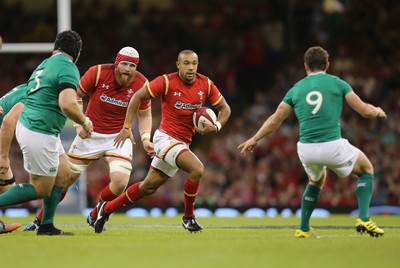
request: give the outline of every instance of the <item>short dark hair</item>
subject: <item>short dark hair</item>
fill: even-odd
[[[76,32],[72,30],[67,30],[59,33],[56,37],[54,45],[54,50],[60,50],[68,54],[73,57],[73,58],[75,62],[82,48],[82,40],[79,34]]]
[[[327,66],[329,58],[329,55],[326,50],[325,51],[322,47],[316,46],[312,47],[310,47],[306,52],[304,56],[304,62],[307,64],[311,71],[320,70],[325,70]]]

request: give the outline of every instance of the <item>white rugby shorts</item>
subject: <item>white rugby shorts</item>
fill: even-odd
[[[161,171],[172,178],[179,169],[176,163],[177,157],[182,153],[190,150],[187,144],[174,138],[163,132],[159,130],[156,130],[153,137],[153,142],[156,155],[151,162],[151,166],[156,169]]]
[[[124,145],[120,148],[116,148],[114,145],[114,140],[118,133],[112,134],[104,134],[93,132],[90,138],[83,139],[77,135],[73,141],[68,152],[69,157],[84,160],[97,160],[103,157],[115,157],[124,159],[131,162],[132,158],[132,143],[130,139],[125,140]]]
[[[59,156],[65,153],[60,138],[55,136],[32,131],[27,128],[18,121],[16,128],[16,138],[22,151],[24,163],[24,168],[28,173],[43,176],[56,176],[58,170],[59,160]]]
[[[316,143],[305,143],[297,142],[297,150],[298,154],[306,173],[312,181],[318,181],[326,168],[331,170],[340,177],[345,177],[350,175],[357,160],[360,150],[349,143],[347,139],[343,139],[343,138],[335,141]]]

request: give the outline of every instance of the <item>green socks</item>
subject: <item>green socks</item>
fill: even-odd
[[[14,205],[37,199],[37,195],[36,190],[32,185],[27,183],[22,183],[24,184],[18,184],[12,187],[4,193],[0,195],[0,207],[2,207]]]
[[[369,208],[372,195],[373,191],[373,180],[374,178],[372,174],[367,173],[360,176],[357,181],[356,189],[356,193],[358,201],[359,213],[359,218],[364,221],[368,221],[369,219]]]
[[[10,188],[9,190],[2,194],[0,194],[0,207],[10,206],[23,203],[29,201],[37,199],[37,194],[35,188],[30,184],[25,183],[19,184]],[[44,209],[41,224],[53,224],[54,219],[54,215],[62,193],[64,188],[58,186],[54,186],[49,197],[43,199]]]
[[[41,224],[53,224],[54,220],[54,215],[56,211],[56,209],[60,201],[61,195],[62,193],[64,188],[59,186],[53,186],[51,193],[49,197],[43,199],[44,208],[42,217]]]
[[[313,211],[318,203],[321,190],[318,187],[308,184],[303,194],[301,208],[301,214],[300,229],[305,232],[310,231],[310,218]]]

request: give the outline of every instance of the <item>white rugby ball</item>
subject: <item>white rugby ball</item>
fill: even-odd
[[[216,114],[214,113],[212,109],[203,106],[203,107],[198,108],[194,113],[193,116],[193,124],[200,129],[202,129],[209,125],[214,125],[217,120]]]

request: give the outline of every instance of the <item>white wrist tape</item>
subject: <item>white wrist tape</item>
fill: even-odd
[[[218,133],[221,129],[222,127],[222,126],[220,122],[218,121],[216,121],[214,125],[216,128]]]

